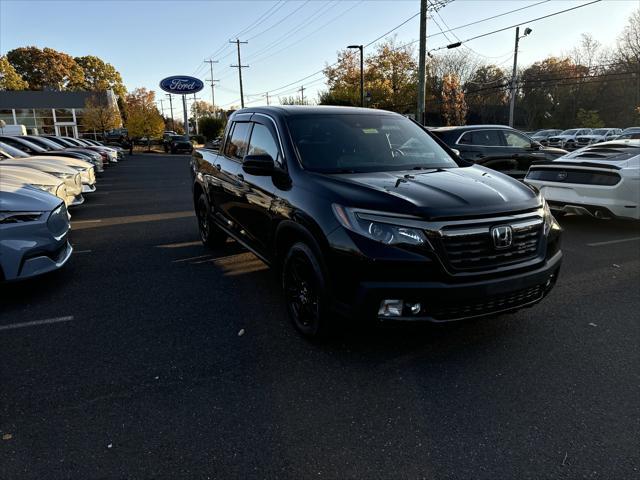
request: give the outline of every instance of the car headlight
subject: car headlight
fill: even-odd
[[[549,206],[545,199],[542,199],[543,205],[543,217],[544,221],[543,232],[545,236],[549,233],[555,221]]]
[[[36,212],[32,211],[28,212],[20,212],[0,211],[0,224],[20,223],[32,221],[39,219],[43,212]]]
[[[402,218],[395,218],[399,224],[389,223],[389,217],[394,218],[393,214],[375,219],[375,214],[366,213],[366,216],[356,210],[335,204],[333,204],[333,210],[336,217],[342,226],[358,234],[370,239],[389,245],[412,245],[416,246],[428,244],[428,241],[423,231],[419,229],[402,225]]]

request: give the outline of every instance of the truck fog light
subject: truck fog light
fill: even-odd
[[[398,317],[402,316],[403,306],[403,300],[393,299],[386,299],[381,302],[380,307],[378,313],[379,316],[388,317]]]
[[[417,302],[415,303],[407,303],[406,306],[412,315],[416,315],[420,313],[421,309],[421,303]]]
[[[552,285],[553,281],[553,280],[555,276],[553,273],[552,275],[550,275],[545,284],[545,289],[547,289]]]

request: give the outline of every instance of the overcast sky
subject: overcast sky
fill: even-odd
[[[121,73],[128,89],[143,86],[157,91],[159,79],[176,74],[195,75],[202,79],[209,78],[209,67],[202,62],[215,53],[214,77],[221,80],[216,90],[216,104],[240,103],[237,70],[229,66],[236,62],[235,47],[227,42],[237,34],[249,43],[242,46],[242,63],[250,66],[243,71],[245,93],[250,101],[265,102],[257,93],[276,90],[275,95],[292,95],[302,85],[309,89],[304,92],[314,99],[323,87],[320,74],[299,82],[302,78],[335,61],[337,51],[349,44],[366,44],[419,12],[419,0],[296,0],[292,1],[262,0],[247,1],[131,0],[56,1],[0,0],[0,50],[3,54],[16,47],[31,45],[54,48],[75,56],[95,55],[114,65]],[[454,31],[458,38],[463,39],[518,23],[533,29],[533,33],[521,42],[519,60],[521,65],[565,52],[578,43],[582,33],[589,33],[604,45],[613,46],[632,11],[640,6],[639,0],[608,0],[532,23],[528,20],[588,2],[568,0],[541,1],[537,0],[454,0],[428,22],[429,49],[439,47],[456,40],[450,33],[448,40],[442,35],[436,22],[444,29],[452,28],[529,5],[533,7]],[[469,47],[489,61],[509,67],[512,61],[514,29],[468,42]],[[401,44],[418,39],[418,21],[416,17],[394,32]],[[198,94],[210,102],[210,88]],[[293,82],[292,86],[278,89]]]

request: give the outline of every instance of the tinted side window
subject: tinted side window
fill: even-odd
[[[278,161],[278,149],[276,141],[270,131],[266,126],[259,124],[254,124],[249,145],[248,155],[262,155],[269,154],[274,161]]]
[[[234,124],[230,139],[227,144],[225,150],[225,155],[229,156],[229,157],[242,160],[247,152],[247,140],[250,124],[246,122],[242,123],[239,122]]]
[[[499,132],[495,130],[482,130],[478,131],[470,131],[465,133],[458,143],[463,144],[476,145],[493,146],[501,146],[502,144],[500,139]]]

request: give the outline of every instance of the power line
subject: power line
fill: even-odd
[[[307,0],[299,6],[294,10],[279,20],[279,21],[247,39],[248,41],[253,39],[269,31],[275,27],[283,22],[297,12],[302,8],[309,3],[310,0]]]

